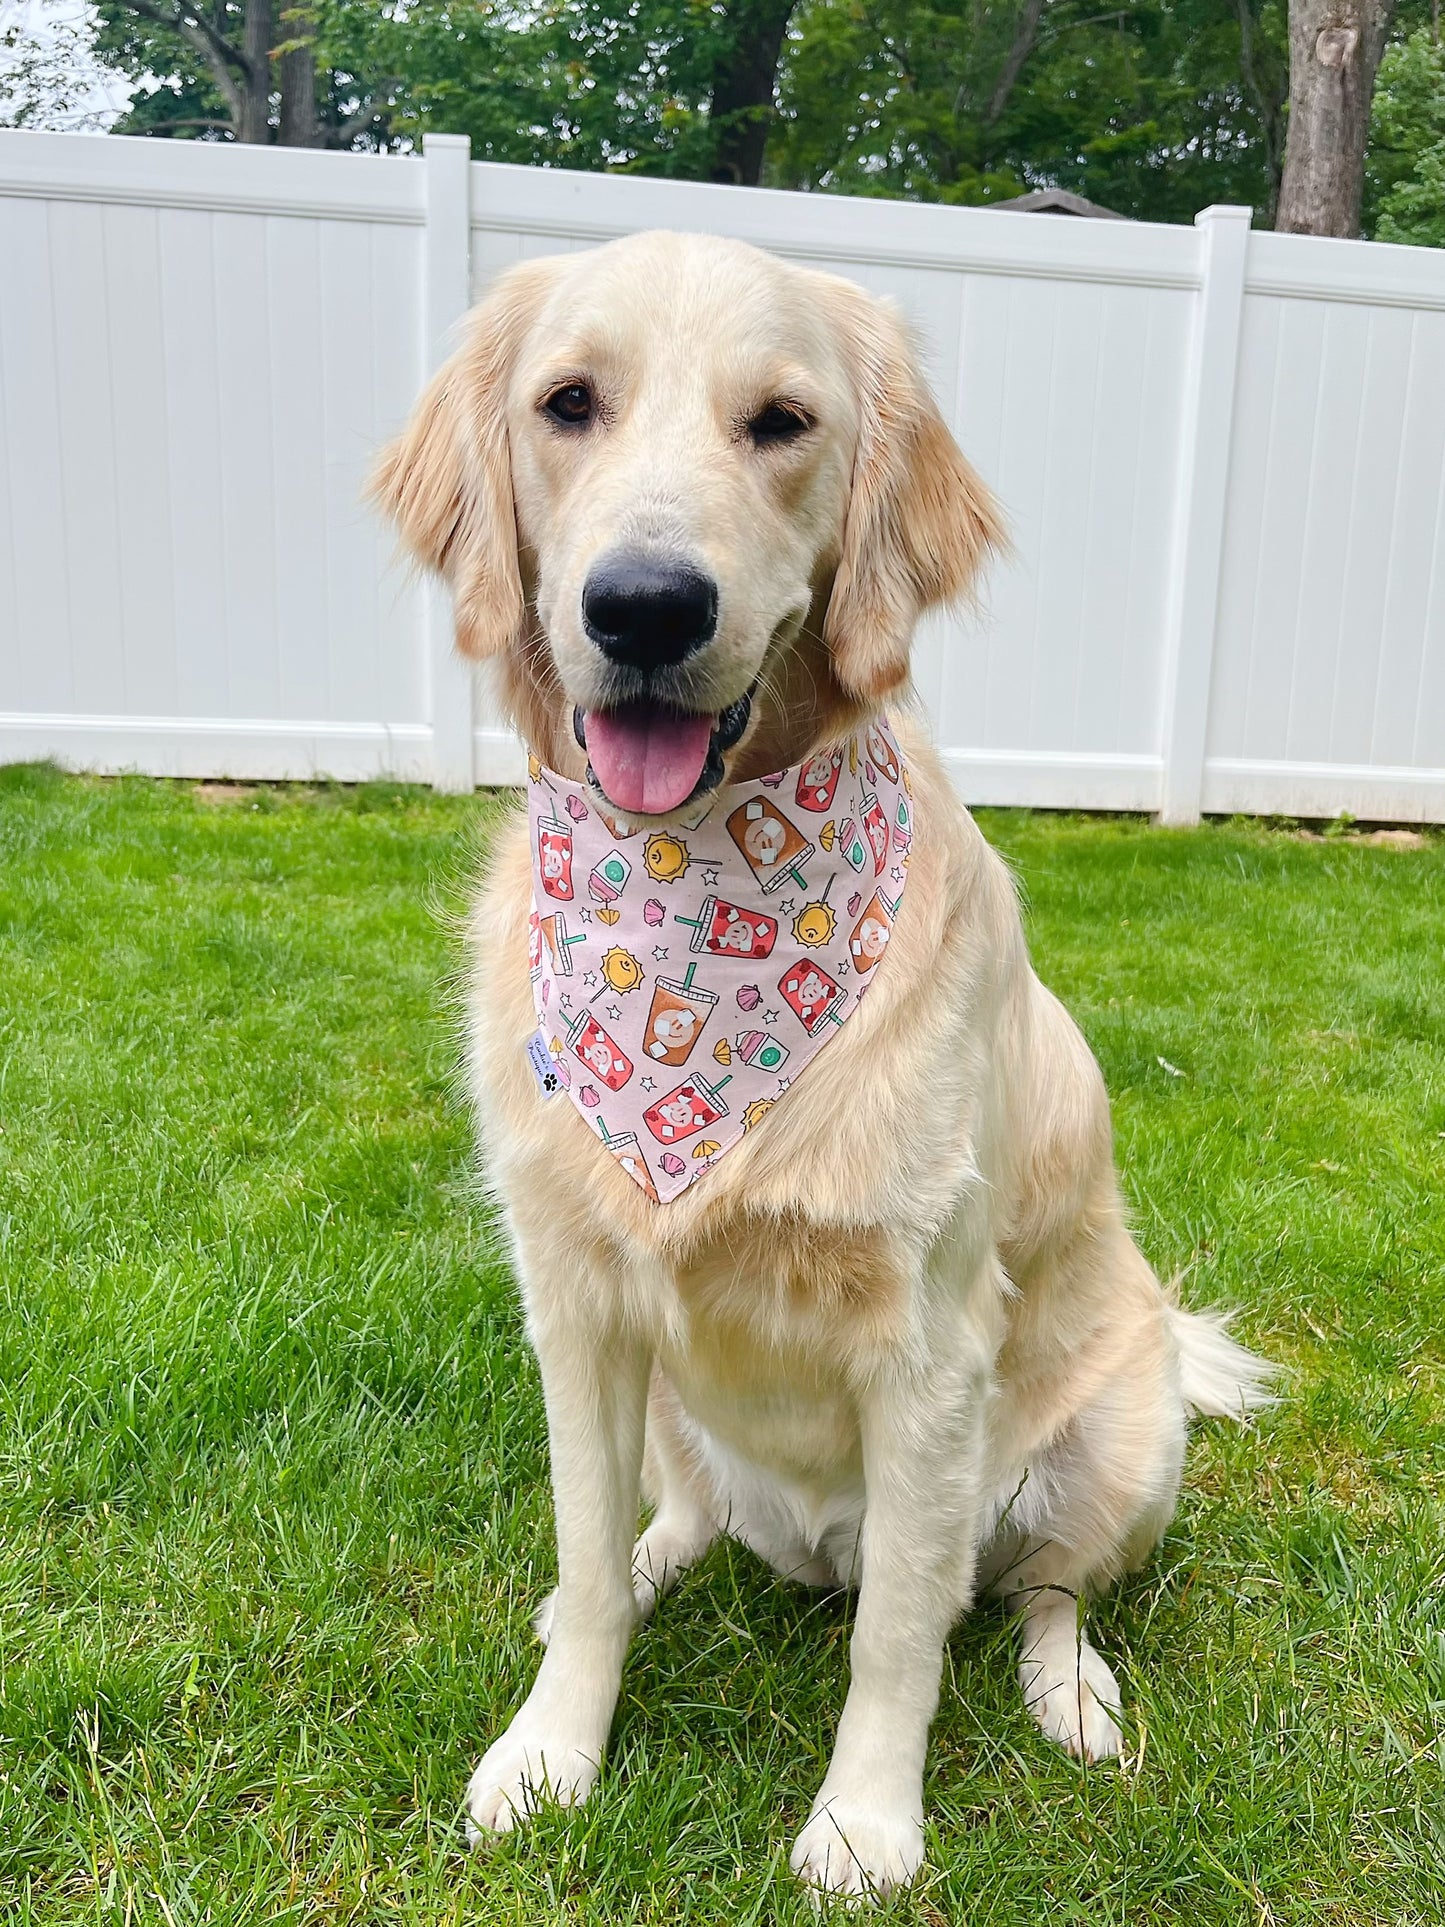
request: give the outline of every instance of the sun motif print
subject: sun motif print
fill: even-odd
[[[663,826],[613,813],[587,785],[571,783],[530,758],[528,799],[533,878],[528,960],[538,1026],[528,1054],[560,1075],[539,1080],[545,1093],[567,1098],[599,1143],[655,1204],[666,1204],[698,1181],[781,1101],[807,1102],[806,1068],[858,1009],[884,962],[904,895],[914,830],[914,809],[904,757],[884,721],[815,753],[793,769],[725,788],[685,809]]]

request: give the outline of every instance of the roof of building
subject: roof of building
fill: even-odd
[[[1131,218],[1069,191],[1057,188],[1049,188],[1034,191],[1012,199],[989,204],[996,209],[1019,212],[1034,212],[1078,217],[1126,220]]]

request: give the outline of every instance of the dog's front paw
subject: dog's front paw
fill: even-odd
[[[1044,1734],[1062,1745],[1070,1754],[1092,1764],[1117,1757],[1121,1749],[1121,1694],[1111,1669],[1085,1638],[1080,1640],[1075,1650],[1062,1653],[1053,1648],[1022,1659],[1019,1672],[1028,1708]]]
[[[565,1807],[582,1803],[598,1777],[601,1747],[589,1750],[563,1734],[544,1734],[535,1730],[520,1730],[522,1721],[517,1722],[488,1750],[470,1780],[465,1800],[468,1841],[475,1847],[494,1835],[508,1832],[522,1819],[548,1801]]]
[[[924,1840],[921,1814],[915,1811],[877,1807],[865,1801],[847,1801],[820,1795],[811,1816],[796,1840],[791,1858],[792,1869],[804,1883],[821,1893],[836,1895],[854,1903],[881,1898],[912,1881],[924,1859]]]

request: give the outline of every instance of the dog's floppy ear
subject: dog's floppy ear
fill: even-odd
[[[404,543],[419,562],[442,575],[452,589],[457,648],[479,660],[501,653],[523,631],[526,610],[520,570],[505,404],[513,357],[523,330],[552,276],[552,262],[527,262],[509,271],[468,318],[463,342],[425,389],[403,433],[383,451],[370,480],[369,494],[397,525]]]
[[[849,501],[824,631],[839,681],[856,696],[875,701],[906,680],[912,632],[923,611],[966,593],[990,549],[1004,546],[1002,522],[990,493],[958,449],[929,392],[900,319],[893,309],[847,283],[839,305],[860,405],[860,425]]]

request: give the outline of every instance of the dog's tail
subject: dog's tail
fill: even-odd
[[[1278,1369],[1250,1352],[1228,1335],[1228,1315],[1216,1313],[1193,1313],[1171,1305],[1168,1316],[1180,1357],[1182,1398],[1194,1414],[1245,1420],[1249,1414],[1278,1402],[1272,1387]]]

